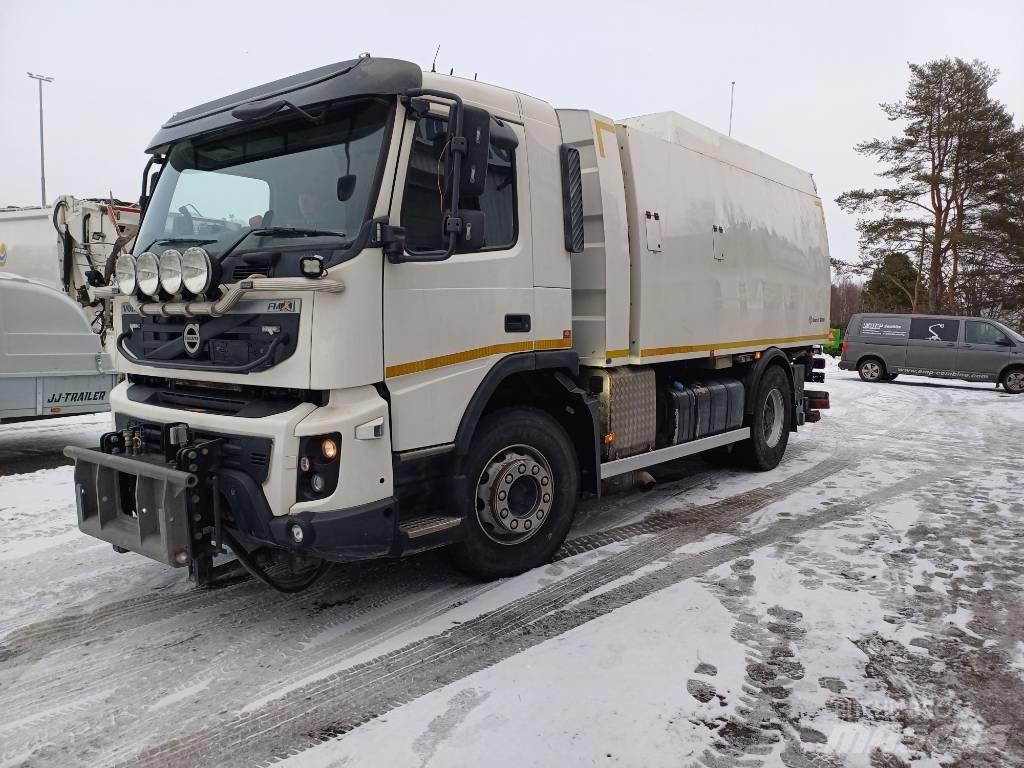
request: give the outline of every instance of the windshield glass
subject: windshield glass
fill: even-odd
[[[1013,330],[1007,327],[1006,329],[1014,340],[1019,343],[1024,343],[1024,335]]]
[[[136,240],[135,253],[200,244],[215,258],[250,229],[289,228],[325,230],[353,237],[370,212],[372,192],[391,105],[386,99],[363,99],[329,106],[324,122],[316,125],[298,115],[246,131],[200,137],[173,145]],[[296,242],[283,233],[253,235],[238,251]],[[308,237],[311,243],[338,243],[336,236]]]

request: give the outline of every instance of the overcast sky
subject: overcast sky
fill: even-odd
[[[982,59],[1002,72],[994,94],[1024,121],[1024,4],[1018,0],[909,3],[897,0],[844,2],[663,2],[532,2],[302,2],[191,2],[94,3],[0,0],[0,206],[39,204],[37,83],[26,77],[27,70],[56,78],[45,87],[48,200],[60,195],[138,197],[146,143],[170,113],[232,92],[370,50],[373,55],[409,59],[428,69],[436,46],[441,45],[438,68],[531,94],[560,107],[590,108],[615,118],[666,110],[677,111],[723,132],[727,130],[730,80],[737,81],[733,136],[813,173],[824,199],[833,255],[851,261],[857,252],[853,220],[831,201],[845,189],[873,185],[873,164],[852,152],[855,142],[893,131],[876,105],[899,98],[906,87],[907,64],[945,56]]]

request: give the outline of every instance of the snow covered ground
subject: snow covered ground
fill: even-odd
[[[381,766],[823,766],[1024,766],[1024,477],[1020,451],[1024,403],[986,386],[902,378],[891,384],[866,385],[850,373],[828,370],[833,409],[793,438],[784,464],[769,474],[748,474],[691,460],[662,468],[656,489],[585,501],[569,541],[551,566],[493,584],[472,583],[435,556],[338,567],[307,593],[285,597],[243,577],[212,591],[191,589],[181,574],[134,555],[121,555],[76,531],[71,470],[60,462],[64,443],[93,444],[110,417],[94,416],[0,427],[0,766],[194,765]]]

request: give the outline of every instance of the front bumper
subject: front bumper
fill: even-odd
[[[392,497],[342,510],[274,516],[260,486],[245,472],[220,466],[215,441],[180,447],[173,466],[158,454],[120,455],[103,450],[68,446],[63,453],[74,460],[79,529],[85,533],[113,545],[121,551],[132,551],[176,568],[188,565],[200,583],[214,556],[222,551],[222,532],[225,527],[249,549],[266,546],[337,562],[341,562],[397,555],[401,547],[396,500]],[[110,447],[109,435],[101,442]]]
[[[193,552],[191,530],[188,515],[189,490],[198,484],[197,474],[169,467],[164,462],[148,461],[105,453],[100,450],[69,446],[64,449],[64,454],[75,461],[75,482],[79,529],[85,533],[108,542],[121,549],[133,551],[168,565],[179,567],[189,564]],[[134,492],[131,500],[125,498],[123,477],[133,478]]]

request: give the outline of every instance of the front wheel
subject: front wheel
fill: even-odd
[[[478,578],[491,579],[515,575],[549,562],[566,537],[574,515],[580,484],[579,466],[572,443],[562,426],[548,414],[532,408],[510,408],[494,412],[481,421],[465,462],[466,496],[458,501],[464,518],[465,540],[451,547],[450,554],[458,568]]]
[[[1007,371],[1003,374],[1001,382],[1005,391],[1011,394],[1020,394],[1024,393],[1024,368],[1014,368]]]
[[[766,471],[775,468],[781,461],[787,447],[791,425],[791,406],[793,395],[789,380],[781,367],[772,365],[763,375],[757,385],[751,422],[751,437],[735,446],[733,453],[742,465],[755,470]]]

